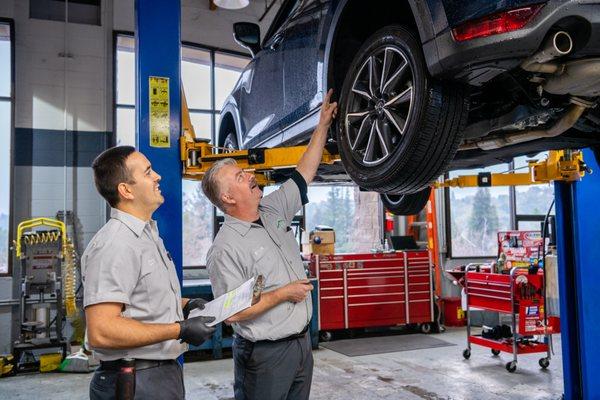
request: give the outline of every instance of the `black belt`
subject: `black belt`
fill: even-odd
[[[296,334],[291,335],[286,337],[274,340],[267,340],[269,339],[256,341],[255,343],[277,343],[282,342],[303,338],[307,332],[310,325],[306,325],[302,331]]]
[[[158,367],[164,365],[172,364],[178,362],[175,360],[155,360],[139,359],[135,359],[135,370],[141,370]],[[124,360],[120,359],[119,360],[107,361],[100,361],[100,368],[106,370],[110,370],[117,371],[121,369],[125,365]]]

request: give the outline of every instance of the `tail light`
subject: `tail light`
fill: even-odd
[[[536,16],[539,11],[543,6],[543,4],[529,6],[490,15],[483,18],[467,22],[453,29],[452,32],[454,39],[458,42],[505,33],[521,29]]]

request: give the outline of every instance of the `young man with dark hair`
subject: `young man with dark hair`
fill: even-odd
[[[90,384],[90,399],[112,399],[116,397],[117,383],[129,366],[133,366],[135,373],[135,398],[150,399],[184,399],[185,393],[181,366],[176,359],[187,350],[187,344],[199,345],[211,335],[215,328],[206,325],[214,319],[206,317],[186,318],[192,309],[205,307],[202,299],[182,299],[179,282],[173,262],[162,241],[152,214],[164,201],[159,184],[161,177],[153,169],[147,158],[130,145],[110,148],[98,156],[93,162],[94,178],[97,190],[111,206],[111,218],[92,239],[82,257],[82,272],[88,343],[101,362]]]

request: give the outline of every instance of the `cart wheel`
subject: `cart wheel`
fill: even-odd
[[[426,334],[428,334],[432,332],[432,324],[430,323],[423,323],[421,324],[420,325],[420,329],[421,333]]]
[[[463,352],[463,356],[465,359],[469,359],[471,355],[471,353],[470,349],[465,349]]]
[[[498,356],[501,352],[500,350],[492,349],[491,348],[491,352],[494,356]]]
[[[330,341],[332,338],[332,333],[328,331],[321,331],[320,333],[320,337],[321,341],[326,342]]]
[[[517,365],[515,361],[511,361],[506,364],[506,370],[512,373],[516,371],[517,367]]]
[[[546,357],[539,359],[539,364],[541,368],[546,369],[549,365],[550,364],[550,360]]]

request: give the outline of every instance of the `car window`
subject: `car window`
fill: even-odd
[[[263,40],[263,48],[267,44],[272,37],[283,28],[293,13],[296,12],[305,0],[286,0],[281,7],[278,12],[265,36]]]

